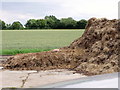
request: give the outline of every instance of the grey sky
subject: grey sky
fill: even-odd
[[[4,20],[7,23],[12,23],[14,21],[20,21],[24,24],[26,21],[26,20],[34,18],[37,19],[44,18],[44,16],[49,15],[54,15],[58,18],[68,17],[72,17],[77,20],[84,19],[88,19],[92,17],[96,17],[98,18],[105,17],[109,19],[119,18],[118,17],[118,1],[120,0],[2,0],[0,5],[2,5],[2,7],[0,13],[0,19]]]

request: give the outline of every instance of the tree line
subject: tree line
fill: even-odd
[[[82,19],[78,21],[77,21],[70,17],[66,18],[58,19],[54,16],[52,15],[48,16],[44,16],[46,17],[43,19],[30,19],[25,23],[27,24],[23,25],[18,21],[14,22],[11,24],[6,24],[4,21],[0,20],[0,29],[5,30],[13,30],[18,29],[16,30],[29,29],[85,29],[86,23],[87,25],[87,20],[83,19]]]

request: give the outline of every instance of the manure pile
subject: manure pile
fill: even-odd
[[[51,51],[37,53],[21,54],[16,55],[8,58],[6,62],[3,63],[3,67],[6,69],[15,70],[41,70],[60,69],[65,69],[74,70],[80,73],[82,73],[86,75],[95,75],[107,73],[119,72],[119,65],[118,65],[120,58],[120,28],[119,23],[120,25],[120,20],[115,20],[117,19],[112,20],[108,20],[104,18],[99,19],[93,18],[91,18],[88,22],[86,29],[83,35],[79,38],[72,42],[69,46],[58,49]]]

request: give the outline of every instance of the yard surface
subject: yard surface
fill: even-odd
[[[46,51],[57,48],[63,47],[69,45],[71,42],[79,37],[83,34],[84,30],[6,30],[2,31],[2,53],[0,53],[0,54],[5,55],[12,55],[22,53],[26,53],[37,52]]]

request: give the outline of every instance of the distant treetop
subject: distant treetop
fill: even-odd
[[[78,21],[75,20],[71,17],[59,19],[58,20],[55,16],[51,15],[49,16],[45,16],[45,18],[43,19],[31,19],[27,20],[26,24],[24,25],[23,25],[18,21],[16,21],[11,24],[6,24],[4,21],[0,20],[0,29],[5,30],[13,30],[17,29],[15,30],[30,29],[85,29],[86,23],[87,25],[87,20],[83,19],[82,19]]]

